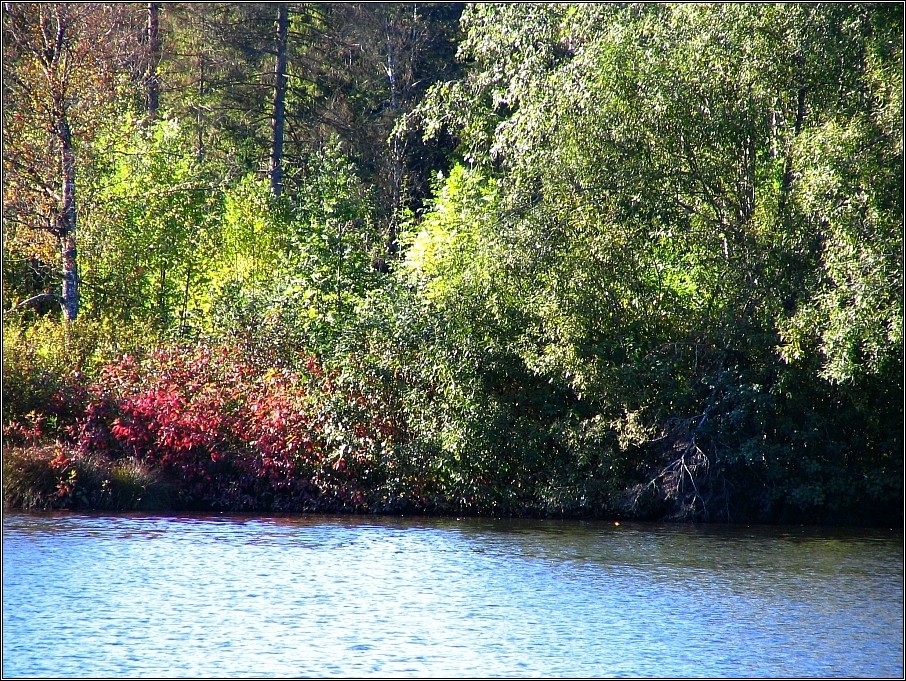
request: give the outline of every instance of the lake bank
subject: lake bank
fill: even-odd
[[[196,500],[178,478],[135,458],[111,459],[96,455],[80,455],[58,444],[47,446],[7,448],[4,454],[3,506],[10,511],[45,511],[49,510],[170,513],[185,512],[271,513],[337,513],[369,516],[382,515],[494,517],[625,521],[630,520],[687,522],[727,524],[727,518],[716,515],[710,519],[681,513],[665,499],[652,499],[652,488],[637,486],[596,505],[593,501],[558,508],[544,507],[537,503],[480,504],[468,499],[454,499],[410,493],[391,498],[385,489],[368,490],[363,485],[354,502],[340,496],[317,495],[312,484],[305,486],[309,493],[282,498],[270,492],[257,498],[246,495],[231,497],[241,502],[230,505],[227,495],[221,505]],[[798,518],[787,515],[771,518],[755,515],[732,518],[728,522],[851,527],[902,527],[904,519],[893,510],[884,514],[875,509],[869,512],[844,516],[830,514],[823,520],[814,516]],[[239,481],[226,479],[219,484],[236,487]]]

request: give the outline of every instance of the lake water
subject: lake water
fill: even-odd
[[[6,514],[3,519],[3,677],[64,677],[406,677],[614,677],[618,676],[897,677],[903,676],[903,532],[537,521],[414,518],[84,515],[66,514]]]

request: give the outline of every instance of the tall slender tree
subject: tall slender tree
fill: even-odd
[[[160,90],[161,86],[158,68],[161,59],[162,51],[161,36],[159,23],[160,13],[160,3],[149,2],[147,6],[147,23],[145,31],[148,53],[144,79],[146,91],[146,116],[148,121],[152,122],[158,118],[160,105]]]
[[[287,3],[278,3],[277,8],[275,53],[275,67],[273,93],[272,118],[272,135],[269,173],[271,190],[275,197],[279,197],[282,190],[282,169],[285,117],[285,103],[287,87],[287,41],[289,25],[289,17]]]
[[[18,303],[20,307],[53,300],[61,305],[65,321],[77,319],[80,306],[80,284],[77,239],[78,216],[77,189],[79,158],[86,142],[115,107],[127,101],[131,75],[123,67],[132,57],[123,54],[123,47],[136,50],[139,43],[126,37],[131,31],[132,6],[97,3],[5,3],[3,9],[4,157],[5,248],[19,247],[24,258],[38,256],[46,262],[59,262],[60,292],[46,291]],[[55,243],[56,257],[49,252],[50,243]]]

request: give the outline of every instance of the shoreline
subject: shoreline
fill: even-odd
[[[435,499],[433,504],[401,498],[378,504],[372,500],[380,490],[366,490],[366,499],[356,508],[327,499],[309,498],[294,509],[265,498],[250,500],[247,508],[216,507],[192,502],[173,480],[152,469],[128,460],[113,462],[92,456],[69,460],[66,466],[55,470],[62,448],[59,443],[40,446],[4,447],[3,513],[128,515],[213,517],[226,516],[296,518],[314,516],[362,518],[412,518],[574,522],[590,522],[620,526],[624,524],[659,524],[677,527],[739,526],[780,528],[784,527],[904,531],[903,518],[875,516],[871,521],[840,517],[799,522],[787,516],[774,519],[749,517],[724,519],[672,514],[643,515],[612,508],[548,511],[526,504],[505,509],[452,507],[449,500]],[[17,463],[30,462],[31,470],[9,474]],[[126,467],[131,468],[131,477],[120,474]],[[103,471],[85,471],[106,465]]]

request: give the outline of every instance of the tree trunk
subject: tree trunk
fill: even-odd
[[[147,7],[148,11],[148,19],[146,28],[148,44],[148,62],[145,75],[146,93],[146,105],[147,121],[152,122],[157,119],[159,112],[160,80],[157,71],[161,58],[162,51],[159,24],[160,3],[150,2]]]
[[[280,196],[282,188],[282,165],[285,117],[285,99],[287,87],[287,78],[286,74],[287,64],[288,9],[286,3],[278,3],[276,54],[272,124],[272,142],[269,174],[272,193],[276,197]]]
[[[399,227],[398,223],[402,204],[403,156],[400,134],[393,133],[390,152],[391,188],[391,211],[388,226],[385,250],[386,257],[385,268],[394,260],[399,251]],[[389,17],[385,15],[383,19],[383,26],[385,35],[386,63],[385,67],[390,91],[390,106],[394,119],[398,116],[399,105],[394,41],[391,35],[392,30],[399,31],[399,27],[395,25],[394,17]]]
[[[79,310],[79,284],[76,243],[75,165],[72,144],[71,131],[65,113],[58,113],[57,134],[60,147],[62,183],[62,205],[58,220],[57,231],[60,239],[62,260],[62,293],[64,317],[67,321],[75,321]]]
[[[789,196],[791,192],[794,176],[794,172],[793,168],[791,142],[788,142],[780,188],[780,195],[777,207],[777,213],[776,220],[779,222],[785,210]],[[793,139],[797,138],[800,134],[806,113],[806,97],[808,89],[806,86],[802,86],[798,89],[797,98],[797,109],[793,132]]]

